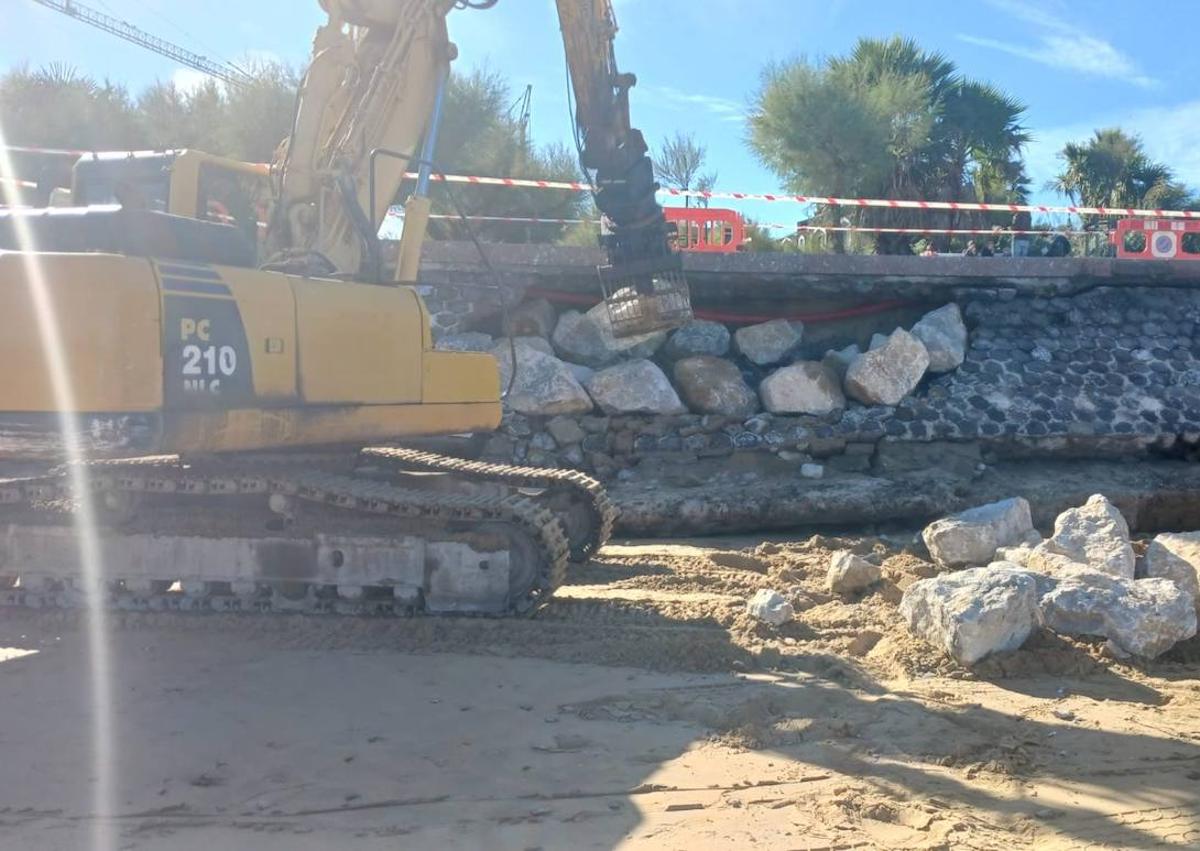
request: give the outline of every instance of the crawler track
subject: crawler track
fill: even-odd
[[[317,455],[309,456],[270,456],[184,465],[171,455],[87,464],[87,490],[100,502],[136,501],[138,511],[152,511],[168,504],[201,520],[213,509],[235,514],[248,497],[252,505],[278,498],[303,503],[325,528],[338,532],[348,518],[371,518],[372,523],[393,520],[409,535],[414,527],[422,537],[437,543],[478,529],[510,540],[513,583],[503,608],[514,615],[532,611],[565,581],[571,547],[552,509],[516,491],[456,493],[407,488],[391,482],[341,472],[345,456]],[[121,565],[109,565],[108,590],[112,605],[127,609],[250,610],[258,611],[289,610],[359,614],[407,613],[414,605],[397,602],[388,587],[347,586],[333,574],[272,574],[272,582],[230,582],[225,574],[179,576],[168,562],[159,576],[121,576]],[[13,526],[32,519],[65,525],[62,514],[81,496],[73,491],[69,471],[61,468],[44,475],[0,481],[0,517]],[[36,607],[74,606],[80,603],[79,582],[73,571],[37,575],[37,582],[26,582],[26,565],[0,567],[7,580],[4,598],[8,603]],[[536,480],[530,467],[517,474],[506,469],[473,470],[475,476],[525,483]],[[370,450],[374,461],[397,458],[397,465],[412,463],[402,450]],[[425,468],[447,467],[441,457],[417,453]]]
[[[499,464],[457,458],[419,450],[395,447],[375,447],[362,450],[361,456],[365,462],[383,465],[398,471],[444,472],[469,481],[497,482],[510,487],[546,490],[545,502],[552,505],[559,496],[582,509],[587,515],[581,522],[568,524],[567,531],[571,546],[571,561],[584,564],[610,539],[618,513],[600,482],[580,471]]]

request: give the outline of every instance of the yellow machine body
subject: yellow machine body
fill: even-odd
[[[62,447],[57,413],[67,409],[76,415],[85,451],[98,456],[143,455],[150,453],[201,454],[314,446],[355,445],[413,436],[492,430],[501,421],[498,368],[490,354],[433,351],[426,308],[413,287],[370,285],[225,266],[148,259],[121,255],[0,252],[0,311],[6,331],[0,338],[0,361],[9,366],[0,390],[0,443],[15,455],[54,454]],[[48,346],[54,335],[61,341],[65,381],[56,379]],[[49,310],[39,311],[38,282]],[[57,335],[46,334],[45,321],[53,321]]]

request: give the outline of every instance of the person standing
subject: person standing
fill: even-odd
[[[1013,232],[1012,241],[1012,257],[1028,257],[1030,244],[1030,232],[1032,228],[1032,217],[1028,211],[1023,210],[1013,214],[1011,228]]]

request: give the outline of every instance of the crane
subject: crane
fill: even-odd
[[[230,85],[242,86],[248,83],[246,75],[227,64],[218,64],[202,56],[144,31],[126,22],[105,14],[73,0],[32,0],[37,4],[61,13],[196,70]]]

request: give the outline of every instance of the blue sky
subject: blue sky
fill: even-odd
[[[908,35],[951,58],[966,75],[992,82],[1028,104],[1026,123],[1035,137],[1025,156],[1041,201],[1055,200],[1042,186],[1056,170],[1055,154],[1065,140],[1085,138],[1096,127],[1118,125],[1142,134],[1152,155],[1170,164],[1189,184],[1200,188],[1200,96],[1194,92],[1200,69],[1193,0],[1162,0],[1153,4],[1074,0],[926,0],[907,2],[873,0],[617,0],[619,64],[640,78],[632,100],[634,122],[653,143],[676,130],[693,131],[708,147],[709,163],[719,174],[717,189],[768,192],[780,188],[776,177],[756,163],[744,143],[742,114],[765,62],[799,56],[817,57],[846,52],[860,36]],[[276,57],[299,65],[307,59],[313,33],[324,17],[316,0],[84,0],[87,4],[211,58]],[[533,84],[532,133],[538,142],[570,139],[561,46],[552,0],[502,0],[493,10],[452,12],[451,33],[460,50],[459,68],[486,65],[510,78],[515,93]],[[26,0],[0,0],[6,9],[0,29],[0,62],[7,66],[65,62],[86,73],[124,83],[135,91],[152,80],[173,78],[186,86],[196,73]],[[793,205],[732,205],[761,220],[789,222],[801,211]]]

